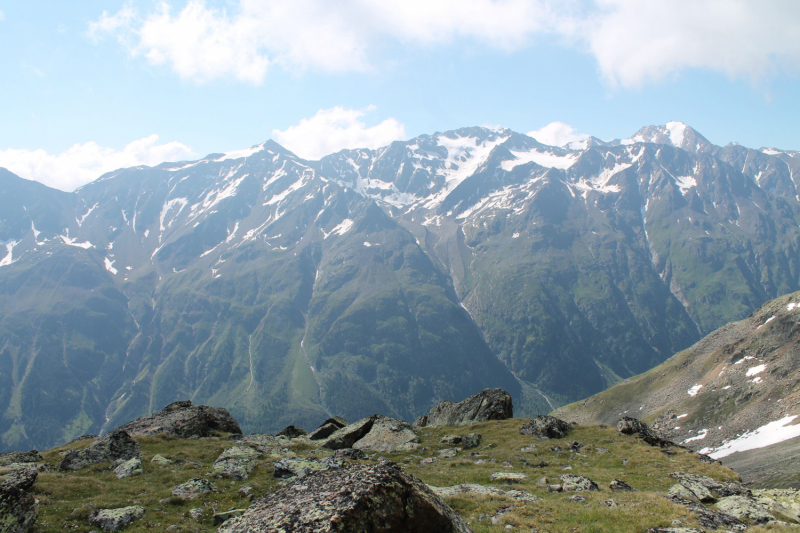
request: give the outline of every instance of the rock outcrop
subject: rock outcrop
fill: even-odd
[[[165,407],[162,411],[138,418],[118,428],[125,431],[132,436],[165,434],[188,438],[193,436],[206,437],[222,432],[227,433],[242,434],[241,427],[226,409],[206,406],[195,406],[188,400],[173,403]]]
[[[215,461],[213,467],[213,471],[223,477],[241,480],[247,479],[252,471],[257,466],[258,460],[261,456],[259,452],[247,446],[234,446],[225,449],[219,457]]]
[[[768,512],[752,498],[740,495],[734,495],[723,498],[717,502],[716,507],[721,511],[737,518],[741,520],[745,519],[752,523],[763,524],[776,518]]]
[[[7,466],[14,464],[20,464],[33,463],[44,460],[36,449],[24,452],[18,451],[13,451],[0,454],[0,467]]]
[[[88,520],[90,524],[98,527],[105,531],[110,532],[116,531],[144,515],[146,511],[144,507],[137,505],[120,508],[97,510],[90,515]]]
[[[328,419],[319,426],[319,427],[309,434],[309,440],[320,440],[328,437],[336,431],[348,425],[347,421],[341,417],[334,417]]]
[[[207,480],[202,478],[194,478],[173,488],[171,492],[173,495],[184,500],[192,500],[202,494],[213,492],[217,492],[217,487]]]
[[[539,415],[525,424],[519,430],[521,434],[538,437],[555,438],[562,438],[567,435],[571,427],[569,423],[555,417],[547,415]]]
[[[637,419],[630,417],[622,417],[617,424],[617,429],[620,433],[628,435],[634,435],[641,439],[649,445],[662,447],[675,446],[673,442],[663,439],[645,423]]]
[[[242,533],[256,531],[267,533],[290,531],[297,533],[312,533],[340,531],[390,531],[397,533],[435,532],[440,533],[467,533],[472,532],[464,521],[425,484],[403,471],[395,463],[383,462],[376,465],[355,465],[315,473],[278,491],[251,505],[243,516],[229,520],[219,529],[219,533]]]
[[[416,448],[419,441],[419,439],[412,429],[411,425],[404,421],[386,417],[379,417],[374,421],[372,426],[366,435],[353,444],[354,449],[364,450],[385,453],[391,453],[399,451],[406,451]]]
[[[432,408],[427,416],[418,418],[414,425],[421,427],[428,425],[449,426],[463,426],[491,420],[505,420],[513,417],[513,407],[511,395],[501,389],[485,389],[485,390],[458,403],[448,401],[442,402]]]
[[[275,463],[274,468],[274,477],[284,479],[295,477],[302,478],[313,472],[344,466],[343,460],[329,457],[323,460],[307,459],[284,459]]]
[[[69,450],[58,467],[62,470],[78,470],[87,466],[103,462],[112,462],[120,459],[126,461],[130,459],[137,458],[141,455],[141,448],[125,430],[118,429],[98,439],[86,448],[78,450]]]
[[[599,487],[597,483],[587,477],[571,474],[563,474],[561,477],[561,482],[562,490],[566,492],[569,491],[598,491]]]
[[[277,437],[285,437],[289,439],[296,438],[303,436],[308,434],[308,432],[301,428],[299,428],[291,424],[276,434]]]
[[[374,415],[362,419],[352,424],[350,424],[332,433],[322,444],[322,446],[329,449],[336,450],[347,448],[353,448],[353,445],[366,435],[372,428],[373,424],[381,415]]]
[[[26,492],[33,484],[37,477],[37,471],[33,469],[19,469],[5,476],[4,480],[0,485],[0,533],[25,533],[31,528],[38,518],[38,505],[36,499]]]
[[[142,461],[137,457],[125,461],[112,470],[119,480],[120,479],[143,474]]]

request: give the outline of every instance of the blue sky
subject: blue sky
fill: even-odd
[[[395,139],[472,125],[506,126],[521,132],[536,131],[557,120],[565,124],[542,132],[543,142],[565,142],[578,133],[607,139],[630,136],[642,126],[680,120],[694,127],[713,142],[800,149],[800,2],[789,0],[651,0],[439,0],[392,2],[373,0],[230,0],[226,1],[172,0],[165,3],[151,0],[57,2],[0,0],[0,97],[0,164],[23,176],[68,191],[117,167],[196,157],[246,147],[272,137],[304,157],[313,157],[346,147],[383,145]]]

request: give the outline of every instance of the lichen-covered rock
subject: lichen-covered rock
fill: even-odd
[[[200,478],[195,478],[173,488],[171,492],[173,495],[184,500],[192,500],[202,494],[213,492],[217,492],[217,487],[206,479]]]
[[[126,431],[132,436],[164,434],[187,438],[194,436],[205,437],[214,435],[222,432],[239,434],[243,433],[239,425],[226,409],[207,406],[196,406],[189,400],[172,403],[159,412],[139,418],[117,428]]]
[[[38,474],[36,469],[18,469],[0,479],[4,479],[0,485],[0,533],[26,533],[37,520],[39,511],[36,499],[26,492],[34,483]]]
[[[109,532],[116,531],[144,515],[146,511],[144,507],[138,505],[121,508],[97,510],[90,515],[88,520],[90,524],[99,527],[105,531]]]
[[[225,449],[219,457],[215,461],[213,467],[214,472],[224,477],[240,480],[244,480],[248,478],[250,474],[257,465],[261,454],[252,448],[245,446],[234,446]]]
[[[507,483],[520,483],[526,480],[528,476],[524,474],[507,472],[495,472],[490,475],[490,480],[502,482]]]
[[[143,474],[142,461],[137,457],[133,458],[123,462],[114,469],[113,472],[119,479],[130,477]]]
[[[350,424],[336,431],[323,441],[322,446],[329,449],[336,450],[347,448],[353,448],[353,445],[367,434],[372,428],[375,421],[382,417],[379,415],[374,415],[362,419],[352,424]]]
[[[561,477],[561,484],[563,492],[574,491],[598,491],[599,487],[597,483],[588,478],[582,476],[571,474],[563,474]]]
[[[547,415],[539,415],[525,424],[519,430],[521,434],[538,437],[557,438],[562,438],[566,436],[571,428],[570,424],[558,418]]]
[[[395,463],[383,462],[377,465],[356,465],[319,472],[297,481],[251,505],[243,516],[231,519],[221,526],[218,533],[243,533],[247,532],[272,533],[286,532],[301,533],[315,533],[383,531],[397,533],[435,532],[440,533],[470,533],[471,529],[427,485],[403,471]]]
[[[366,455],[363,451],[351,448],[345,448],[334,451],[333,458],[341,458],[345,459],[356,460],[365,459]]]
[[[490,420],[505,420],[513,417],[513,405],[511,395],[501,389],[486,389],[481,392],[457,403],[448,401],[442,402],[432,408],[427,416],[426,425],[453,426],[460,426],[469,425]]]
[[[277,437],[285,437],[289,439],[297,438],[308,434],[308,432],[301,428],[298,428],[291,424],[276,434]]]
[[[71,450],[65,454],[59,468],[63,470],[78,470],[87,466],[103,462],[112,462],[119,459],[126,461],[140,456],[141,448],[125,430],[117,429],[98,439],[86,448],[78,450]]]
[[[347,421],[341,417],[334,417],[328,419],[319,426],[319,427],[309,434],[309,440],[320,440],[328,437],[336,431],[348,425]]]
[[[505,496],[521,502],[528,503],[543,499],[528,492],[513,489],[505,490],[494,487],[475,484],[461,484],[448,487],[429,487],[439,496],[445,498],[450,498],[465,494],[471,494],[497,496]]]
[[[761,506],[773,515],[779,520],[791,523],[800,523],[800,492],[796,489],[763,489],[752,491],[755,499]]]
[[[151,463],[154,464],[162,466],[166,466],[171,465],[175,463],[176,462],[167,458],[166,458],[159,454],[157,454],[151,459]]]
[[[471,449],[475,448],[480,445],[482,438],[481,434],[475,433],[469,433],[463,437],[461,444],[464,449]]]
[[[695,493],[679,483],[676,483],[669,489],[668,494],[668,498],[673,499],[677,499],[691,501],[699,501],[698,497]]]
[[[702,502],[712,502],[719,498],[736,495],[740,495],[751,497],[752,495],[749,489],[739,483],[719,481],[706,476],[681,472],[676,472],[669,474],[680,484],[693,493],[696,499]]]
[[[245,513],[246,509],[235,509],[233,510],[225,511],[223,512],[215,513],[213,517],[213,525],[218,526],[233,518],[241,516]]]
[[[617,429],[621,434],[634,435],[641,439],[649,445],[663,447],[676,445],[672,442],[661,438],[645,423],[635,418],[626,416],[621,418],[617,424]]]
[[[440,444],[452,445],[456,445],[461,444],[463,437],[459,435],[446,435],[440,439]]]
[[[369,432],[351,446],[355,449],[386,453],[392,453],[400,451],[407,451],[416,448],[419,441],[419,439],[412,429],[411,425],[404,421],[386,417],[376,417]]]
[[[422,427],[426,427],[428,424],[428,419],[427,415],[423,415],[416,418],[414,423],[413,425],[420,428]]]
[[[747,525],[735,517],[729,514],[708,508],[701,504],[696,502],[688,502],[684,504],[688,510],[695,514],[701,526],[712,530],[719,529],[724,529],[736,532],[743,532],[747,530]]]
[[[44,460],[43,458],[36,449],[31,449],[33,450],[23,452],[19,451],[15,451],[0,453],[0,466],[8,466],[14,464],[33,463]]]
[[[610,484],[609,486],[612,491],[621,491],[636,492],[636,490],[627,483],[625,481],[615,478]]]
[[[330,461],[324,461],[312,459],[283,459],[274,464],[274,477],[284,479],[295,477],[302,478],[315,471],[326,470],[337,464]]]
[[[739,519],[746,519],[753,523],[764,524],[775,518],[753,499],[745,496],[736,495],[723,498],[717,502],[716,507],[721,511],[734,516]]]

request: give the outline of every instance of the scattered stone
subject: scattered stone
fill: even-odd
[[[563,488],[561,484],[549,484],[551,485],[547,485],[547,491],[550,492],[562,492]]]
[[[294,477],[301,478],[305,477],[311,472],[330,469],[332,467],[325,462],[313,459],[284,459],[274,464],[274,478],[286,479]]]
[[[422,427],[430,425],[451,426],[463,426],[491,420],[505,420],[513,417],[513,407],[511,395],[501,389],[486,389],[481,392],[458,403],[448,401],[442,402],[432,408],[426,418],[424,425],[420,425],[421,420],[418,418],[415,425]]]
[[[434,531],[442,533],[468,533],[471,529],[427,485],[403,471],[395,463],[383,462],[376,465],[355,465],[316,473],[301,482],[296,482],[270,495],[250,506],[243,516],[230,520],[221,526],[218,533],[243,533],[251,531],[291,531],[295,533],[307,533],[325,531],[391,531],[395,533],[410,533],[422,531]]]
[[[582,503],[586,501],[586,498],[582,496],[578,495],[573,495],[568,498],[569,501],[577,503]]]
[[[610,483],[610,489],[613,491],[621,491],[636,492],[636,490],[624,481],[616,478]]]
[[[795,489],[765,489],[763,490],[754,490],[753,495],[755,499],[762,507],[773,515],[779,520],[794,523],[800,523],[800,492]]]
[[[574,441],[570,443],[569,448],[571,452],[575,453],[579,453],[581,450],[585,445],[582,444],[577,442],[578,441]]]
[[[143,474],[142,461],[137,457],[133,458],[123,462],[113,469],[113,473],[120,479]]]
[[[666,449],[662,449],[661,452],[669,456],[676,454],[677,453],[673,450],[668,448],[664,448]]]
[[[598,491],[599,487],[597,483],[585,477],[572,474],[562,474],[561,479],[562,491]]]
[[[617,429],[621,434],[634,435],[641,439],[649,445],[663,447],[676,445],[672,442],[661,438],[645,423],[631,417],[621,417],[617,424]]]
[[[239,488],[239,495],[242,497],[252,501],[255,497],[255,493],[253,488],[250,486],[243,486]]]
[[[239,480],[246,480],[255,467],[261,454],[252,448],[245,446],[234,446],[225,449],[219,457],[215,461],[213,465],[213,471],[223,477]]]
[[[419,439],[412,429],[411,425],[404,421],[382,416],[377,416],[372,425],[366,434],[352,445],[352,448],[357,449],[383,453],[394,453],[400,451],[406,451],[414,449],[418,447]]]
[[[477,433],[468,433],[462,440],[462,447],[465,449],[471,449],[475,448],[479,446],[482,439],[481,435]]]
[[[519,430],[521,434],[538,437],[557,438],[561,438],[565,437],[571,428],[570,424],[555,417],[547,415],[539,415],[525,424]]]
[[[117,429],[98,439],[86,448],[79,450],[71,450],[66,453],[59,467],[62,470],[74,471],[95,464],[103,462],[112,462],[118,459],[127,460],[140,457],[141,448],[125,430]]]
[[[440,444],[452,445],[456,445],[461,444],[463,437],[459,435],[446,435],[440,439]]]
[[[500,525],[503,519],[503,515],[507,514],[513,511],[513,507],[510,505],[504,505],[499,508],[495,515],[491,517],[491,523],[494,525]]]
[[[27,452],[15,451],[0,453],[0,467],[5,466],[9,466],[14,464],[35,463],[44,459],[35,448]]]
[[[289,439],[296,438],[303,436],[308,434],[308,432],[300,428],[295,427],[294,425],[290,425],[285,428],[276,434],[277,437],[283,436]]]
[[[551,451],[557,453],[563,451],[563,448],[560,446],[553,446],[555,447],[551,447]]]
[[[527,475],[519,473],[503,472],[495,472],[490,475],[490,480],[502,482],[510,484],[511,483],[519,483],[524,481],[528,479]]]
[[[233,518],[241,516],[245,513],[246,509],[236,509],[227,511],[213,514],[213,525],[218,526]]]
[[[169,459],[168,459],[159,454],[156,454],[151,460],[151,464],[154,464],[164,466],[172,465],[176,462]]]
[[[38,517],[39,510],[37,500],[27,492],[36,480],[38,473],[36,469],[17,469],[4,476],[4,480],[0,485],[0,533],[25,533],[33,526]]]
[[[613,508],[619,507],[619,504],[613,499],[608,499],[603,502],[606,507]]]
[[[707,455],[698,453],[697,457],[699,461],[708,464],[722,464],[721,461],[714,459]]]
[[[535,484],[538,486],[546,486],[549,484],[549,480],[545,475],[537,480]]]
[[[125,431],[131,436],[155,435],[160,433],[186,438],[194,436],[205,437],[212,436],[219,433],[227,433],[242,434],[241,427],[226,409],[207,406],[194,406],[190,400],[173,402],[165,407],[162,411],[136,419],[118,428]]]
[[[366,458],[366,455],[363,451],[351,448],[345,448],[334,451],[333,457],[338,458],[343,458],[353,460],[361,460]]]
[[[775,517],[768,512],[753,499],[745,496],[735,495],[722,498],[717,502],[716,507],[721,511],[740,519],[746,519],[753,523],[764,524],[771,520],[775,520]]]
[[[623,466],[627,466],[628,465],[630,461],[628,459],[624,459],[623,461],[622,459],[622,464]]]
[[[594,446],[594,451],[597,453],[601,454],[605,454],[609,453],[609,450],[603,447],[598,446]]]
[[[116,531],[121,528],[142,517],[146,512],[145,508],[139,505],[135,505],[121,508],[97,510],[90,515],[88,520],[89,524],[99,527],[103,530],[109,532]]]
[[[548,466],[548,464],[544,461],[543,460],[539,463],[535,465],[530,465],[531,468],[544,468]]]
[[[200,518],[201,517],[203,513],[203,509],[201,508],[194,508],[190,509],[189,514],[191,518],[196,520]]]
[[[200,478],[194,478],[173,488],[171,492],[173,495],[184,500],[192,500],[199,496],[199,495],[218,491],[216,486],[206,479]]]
[[[429,487],[439,496],[445,498],[449,498],[464,494],[492,495],[497,496],[505,496],[521,502],[527,503],[541,500],[541,498],[525,491],[513,490],[504,490],[496,487],[486,486],[475,484],[462,484],[448,487]]]
[[[444,449],[439,451],[439,458],[442,459],[447,459],[454,458],[457,454],[457,450],[455,449]]]
[[[536,445],[532,445],[521,448],[520,451],[523,452],[527,453],[530,452],[535,452],[537,448]]]

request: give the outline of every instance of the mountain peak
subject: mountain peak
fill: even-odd
[[[636,142],[640,142],[671,145],[694,153],[706,152],[712,145],[706,138],[690,126],[680,121],[669,121],[665,125],[651,126],[643,127],[628,139],[623,139],[620,144],[632,144]]]

